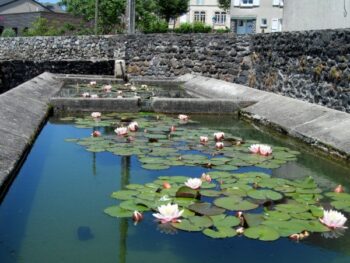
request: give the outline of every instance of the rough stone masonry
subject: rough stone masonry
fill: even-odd
[[[43,37],[25,38],[0,38],[0,91],[5,91],[45,71],[56,73],[98,74],[113,75],[114,59],[125,59],[128,72],[131,76],[164,77],[172,77],[192,73],[246,85],[258,89],[272,92],[295,98],[342,111],[350,112],[350,28],[340,30],[331,30],[296,32],[288,32],[242,36],[237,36],[230,34],[169,34],[94,36]]]

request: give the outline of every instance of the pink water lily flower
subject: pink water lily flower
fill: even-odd
[[[188,120],[188,116],[183,114],[179,114],[178,117],[179,120],[183,121],[187,121]]]
[[[112,86],[110,85],[104,85],[103,87],[103,91],[107,92],[111,92],[112,88]]]
[[[223,149],[224,148],[224,144],[221,142],[216,142],[215,146],[217,150],[218,149]]]
[[[200,136],[200,143],[204,144],[208,142],[208,140],[209,140],[207,136]]]
[[[268,145],[260,145],[260,154],[264,156],[267,156],[272,154],[272,148]]]
[[[101,117],[101,113],[99,112],[92,112],[91,115],[92,118],[100,118]]]
[[[128,131],[128,128],[124,127],[119,127],[121,128],[118,128],[114,130],[117,135],[122,136],[127,135]]]
[[[209,174],[203,173],[201,176],[202,181],[209,182],[213,181],[212,180],[211,176]]]
[[[82,97],[86,98],[90,97],[90,94],[88,92],[84,92],[83,94],[82,92]]]
[[[176,130],[176,126],[171,126],[169,130],[171,131],[169,132],[175,132]]]
[[[97,131],[95,131],[90,135],[93,137],[100,137],[101,136],[101,132]]]
[[[169,203],[166,205],[162,205],[159,207],[158,208],[158,212],[160,213],[154,213],[153,216],[157,218],[162,224],[170,222],[176,223],[177,222],[181,222],[179,219],[183,213],[185,211],[183,210],[179,211],[178,205],[177,204],[173,204]]]
[[[138,126],[139,127],[137,122],[132,122],[128,125],[128,129],[132,132],[136,132],[138,130]]]
[[[185,183],[186,186],[192,189],[196,189],[195,190],[200,188],[202,184],[202,180],[198,178],[189,178]]]
[[[253,144],[248,148],[250,152],[257,154],[264,155],[262,156],[267,156],[272,154],[272,150],[271,146],[262,144]]]
[[[346,223],[347,219],[343,214],[335,210],[324,210],[324,213],[323,218],[321,218],[319,219],[321,223],[332,229],[343,228],[341,229],[346,229],[347,227],[343,225]]]
[[[140,211],[135,210],[133,213],[133,216],[132,217],[135,223],[135,225],[143,219],[143,217],[142,213],[138,212]]]
[[[219,141],[223,140],[225,135],[224,132],[216,132],[218,133],[214,133],[214,137],[215,141]]]

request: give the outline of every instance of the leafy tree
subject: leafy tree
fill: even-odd
[[[120,27],[122,21],[121,19],[125,12],[125,0],[99,0],[99,22],[98,20],[99,28],[99,32],[104,34],[112,32],[116,30]],[[66,6],[66,10],[74,15],[83,17],[86,21],[90,21],[94,20],[95,16],[95,0],[61,0],[60,5]]]
[[[231,4],[231,0],[218,0],[219,7],[226,11],[229,11],[230,9]]]
[[[159,9],[159,15],[164,18],[168,23],[170,19],[175,19],[188,11],[189,4],[189,0],[157,0],[157,4]]]

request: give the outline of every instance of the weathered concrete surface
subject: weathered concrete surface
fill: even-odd
[[[184,98],[178,98],[174,99],[170,98],[158,98],[156,97],[151,100],[151,108],[154,112],[173,113],[205,113],[209,114],[218,113],[232,113],[237,112],[240,108],[245,107],[253,104],[253,102],[245,101],[234,100],[216,99],[206,99]]]
[[[0,186],[2,186],[19,165],[25,154],[33,143],[36,136],[46,118],[50,108],[49,103],[50,98],[56,94],[60,89],[63,83],[61,81],[54,79],[54,75],[48,73],[44,73],[39,76],[19,86],[4,94],[0,95],[0,131],[1,135],[0,140]]]
[[[141,110],[140,101],[140,97],[128,98],[112,98],[94,99],[88,98],[90,99],[84,98],[63,98],[55,97],[57,98],[52,98],[50,102],[53,107],[55,112],[69,112],[88,111],[92,112],[93,111],[126,112],[138,112]]]
[[[301,139],[323,150],[346,159],[350,159],[350,114],[334,110],[328,108],[294,99],[271,93],[254,89],[240,85],[203,77],[186,75],[178,80],[188,80],[184,85],[185,89],[192,93],[204,98],[232,99],[246,101],[255,101],[255,104],[240,110],[241,115],[262,123],[273,126],[278,129],[290,135]]]

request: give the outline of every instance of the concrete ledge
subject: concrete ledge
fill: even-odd
[[[2,135],[0,138],[0,186],[6,185],[5,182],[11,179],[11,174],[18,168],[21,161],[33,143],[36,136],[45,120],[50,108],[49,103],[50,98],[58,92],[62,86],[63,82],[56,80],[52,74],[44,73],[39,76],[1,95],[0,96],[0,132]]]
[[[350,114],[338,111],[306,102],[272,93],[254,89],[244,86],[223,81],[199,76],[185,75],[178,80],[187,80],[184,85],[185,89],[191,93],[204,98],[232,99],[242,101],[254,101],[254,104],[240,110],[240,114],[245,117],[263,124],[272,126],[276,129],[302,140],[333,155],[350,160]]]
[[[179,99],[159,98],[153,98],[151,101],[151,107],[154,112],[173,113],[204,113],[208,114],[221,113],[226,113],[230,114],[238,111],[241,107],[246,107],[252,104],[252,102],[246,101],[229,100],[219,99],[205,99],[183,98]]]
[[[107,98],[101,99],[71,98],[61,98],[55,97],[57,98],[52,98],[50,102],[54,109],[54,112],[67,112],[88,111],[93,112],[91,111],[128,112],[138,112],[141,110],[140,101],[140,97],[128,98]]]

